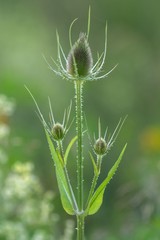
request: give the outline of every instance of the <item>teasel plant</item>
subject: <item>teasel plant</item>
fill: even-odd
[[[98,56],[97,60],[94,65],[93,62],[92,53],[88,41],[90,29],[90,8],[89,6],[88,17],[87,33],[80,33],[78,40],[72,45],[72,29],[73,25],[77,19],[72,22],[69,29],[69,34],[70,50],[68,56],[66,56],[61,45],[58,32],[56,31],[58,55],[57,60],[51,59],[56,67],[52,67],[50,63],[44,58],[48,65],[49,69],[62,78],[74,84],[75,92],[75,103],[76,135],[70,141],[65,150],[64,147],[64,143],[65,137],[71,126],[73,126],[72,121],[70,119],[72,104],[64,111],[63,121],[60,123],[55,121],[50,99],[48,99],[49,103],[49,123],[46,122],[34,97],[28,88],[26,88],[33,99],[37,109],[38,116],[44,128],[49,147],[54,164],[62,205],[65,211],[70,215],[75,215],[77,222],[77,240],[84,240],[85,218],[89,215],[95,214],[101,207],[105,190],[116,171],[121,161],[127,145],[125,144],[118,158],[115,162],[103,181],[98,186],[98,179],[101,173],[102,161],[106,156],[113,145],[123,125],[126,118],[120,120],[113,133],[114,134],[109,135],[107,129],[102,135],[101,126],[101,122],[99,118],[98,123],[98,137],[92,140],[89,134],[87,121],[84,116],[82,102],[83,96],[83,88],[86,82],[90,82],[106,78],[115,68],[117,66],[114,67],[108,72],[101,75],[102,70],[105,62],[107,49],[107,23],[105,29],[105,39],[104,50],[102,54]],[[93,166],[93,179],[88,193],[88,197],[86,201],[84,199],[84,169],[83,142],[83,137],[85,132],[87,132],[89,137],[88,138],[92,149],[88,153],[88,158],[90,159]],[[77,164],[75,170],[77,174],[77,186],[76,190],[73,188],[67,168],[67,163],[69,160],[69,153],[75,142],[77,147]],[[84,129],[84,125],[86,125],[86,129]]]

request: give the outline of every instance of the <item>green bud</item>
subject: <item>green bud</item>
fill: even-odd
[[[105,140],[106,139],[100,138],[98,139],[97,139],[94,145],[94,150],[97,155],[104,155],[107,151],[107,144]]]
[[[86,36],[84,33],[81,33],[78,40],[77,41],[73,46],[69,53],[67,60],[67,67],[66,65],[67,71],[68,73],[73,76],[77,76],[75,75],[78,74],[78,76],[83,77],[87,76],[90,72],[93,65],[93,62],[91,50],[88,43]]]
[[[51,132],[52,132],[52,137],[53,135],[54,140],[59,141],[57,140],[62,140],[64,137],[65,133],[64,132],[64,127],[59,123],[58,123],[54,124],[54,125]]]

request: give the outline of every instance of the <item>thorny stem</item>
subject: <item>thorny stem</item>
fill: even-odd
[[[63,149],[62,140],[61,140],[57,141],[57,143],[58,149],[62,157],[63,160],[64,158],[64,153]]]
[[[84,238],[84,224],[83,205],[83,125],[82,106],[82,92],[83,82],[79,80],[75,81],[75,92],[76,112],[76,130],[78,139],[77,144],[77,183],[78,197],[78,201],[79,213],[77,216],[77,240],[83,240]]]
[[[93,194],[96,186],[97,185],[97,181],[99,177],[101,169],[102,157],[103,156],[99,155],[97,157],[97,171],[98,169],[97,173],[94,173],[94,177],[93,178],[92,183],[89,194],[87,201],[86,207],[88,207],[88,205]]]
[[[75,90],[76,108],[76,128],[78,140],[77,147],[77,183],[78,197],[78,201],[79,211],[82,212],[83,210],[83,145],[82,138],[83,132],[82,134],[83,129],[83,125],[82,120],[83,120],[82,113],[82,89],[83,83],[80,81],[76,81],[75,84]]]
[[[81,215],[77,215],[77,240],[84,240],[84,216],[82,213]]]
[[[101,169],[102,159],[102,155],[98,155],[97,158],[97,162],[98,176],[99,176]]]

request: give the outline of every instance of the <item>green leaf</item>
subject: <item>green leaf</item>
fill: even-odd
[[[91,199],[87,208],[86,213],[87,215],[91,215],[97,212],[101,206],[103,201],[103,196],[107,185],[110,181],[115,173],[121,161],[127,145],[127,143],[122,150],[118,158],[118,159],[113,166],[109,172],[106,178],[105,179],[97,189]]]
[[[71,149],[71,148],[77,139],[77,136],[75,136],[70,142],[66,150],[64,157],[64,163],[66,166],[67,162],[68,156]]]
[[[61,198],[62,205],[64,209],[68,214],[73,215],[74,213],[74,208],[73,208],[70,194],[65,175],[62,162],[60,160],[55,149],[51,139],[47,131],[45,129],[47,139],[51,153],[55,166],[56,170],[56,175],[59,189]]]
[[[62,165],[63,167],[64,165],[64,163],[61,155],[59,151],[57,150],[56,149],[56,153]]]
[[[89,153],[93,166],[94,170],[94,174],[97,175],[98,175],[98,169],[96,164],[94,158],[90,152]]]

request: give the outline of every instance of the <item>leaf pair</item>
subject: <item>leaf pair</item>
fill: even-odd
[[[66,173],[64,169],[64,166],[60,160],[57,153],[55,149],[52,141],[47,131],[46,132],[47,140],[48,142],[52,157],[55,165],[56,173],[57,180],[61,198],[62,205],[64,209],[68,214],[73,215],[77,213],[78,209],[77,205],[70,183],[68,181]],[[107,186],[110,181],[115,173],[121,161],[127,145],[127,143],[122,150],[117,160],[113,166],[110,170],[107,176],[104,180],[96,190],[91,198],[85,211],[86,216],[88,215],[92,215],[96,213],[102,205],[104,193]],[[75,141],[76,141],[77,137],[74,137],[71,141],[66,151],[65,156],[65,163],[67,162],[67,158],[70,150]]]

